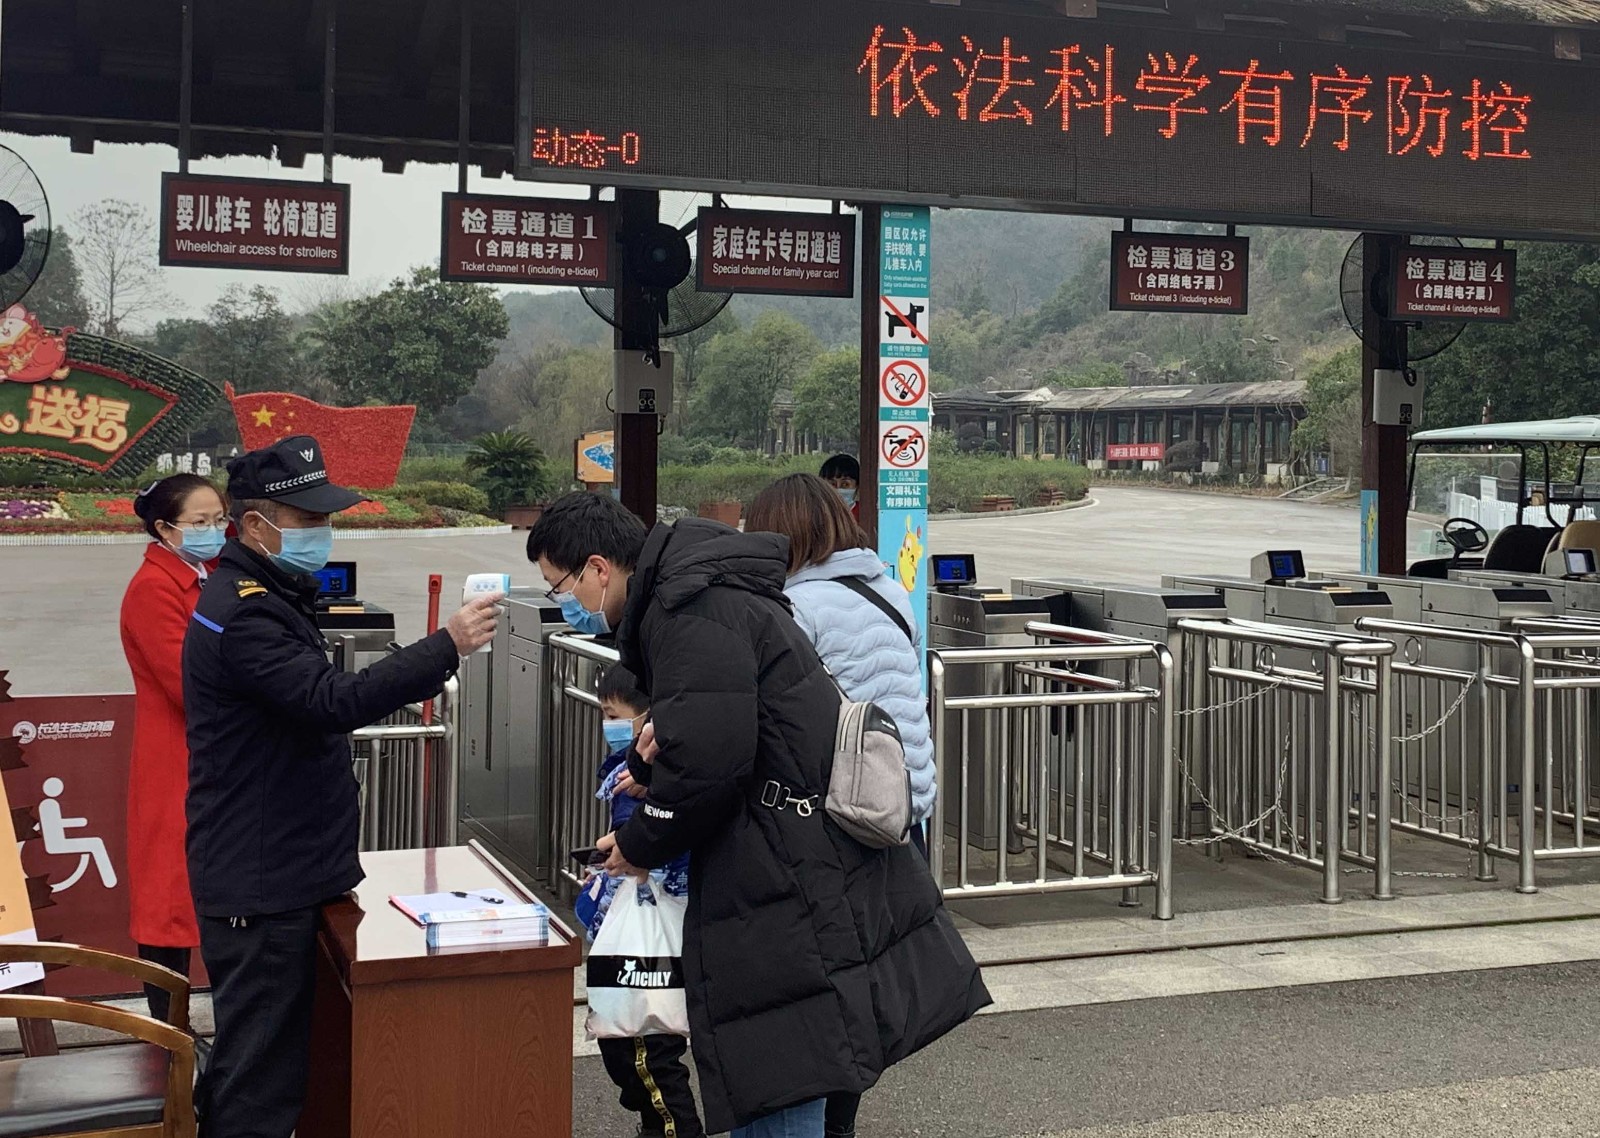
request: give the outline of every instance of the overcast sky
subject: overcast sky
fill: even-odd
[[[410,164],[401,175],[384,174],[378,161],[335,160],[334,179],[351,185],[350,281],[365,291],[384,284],[417,264],[438,264],[440,194],[456,189],[456,168],[448,165]],[[154,220],[159,218],[161,173],[178,168],[173,147],[99,144],[91,155],[72,154],[66,139],[29,137],[0,133],[0,143],[13,149],[31,165],[44,185],[54,223],[72,229],[75,214],[107,197],[129,200],[146,208]],[[175,268],[163,270],[168,290],[178,299],[180,310],[162,315],[198,315],[231,282],[276,286],[289,310],[309,307],[330,278],[314,274],[254,273],[212,269]],[[285,168],[270,160],[247,158],[191,162],[192,173],[320,181],[321,155],[309,155],[302,170]],[[587,197],[587,187],[516,182],[509,177],[497,180],[480,178],[473,169],[469,190],[521,196]],[[732,204],[786,208],[827,209],[826,203],[739,198]],[[675,223],[691,205],[688,195],[664,195],[662,217]]]

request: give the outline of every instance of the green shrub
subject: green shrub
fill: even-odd
[[[1018,508],[1032,507],[1043,492],[1058,491],[1070,501],[1081,499],[1089,487],[1089,472],[1083,467],[1066,461],[1031,461],[1003,456],[966,454],[954,455],[936,453],[932,459],[930,494],[930,512],[976,512],[985,496],[996,495],[1013,497]]]
[[[821,462],[816,455],[786,456],[776,460],[746,460],[735,463],[699,466],[681,465],[663,465],[658,472],[658,501],[665,506],[696,510],[703,502],[738,501],[747,507],[758,493],[778,477],[797,472],[815,473]]]
[[[403,488],[425,483],[472,483],[473,479],[464,457],[417,457],[405,459],[401,465],[396,486]]]
[[[487,433],[475,440],[465,459],[467,469],[478,473],[477,481],[486,490],[492,511],[499,516],[509,505],[534,503],[553,488],[554,482],[548,470],[548,460],[531,436],[519,431],[508,430]]]
[[[1070,500],[1082,499],[1089,486],[1089,472],[1082,466],[1062,461],[1030,461],[1001,456],[953,454],[936,445],[931,461],[930,512],[975,512],[986,495],[1013,496],[1019,508],[1034,505],[1041,492],[1054,489]],[[775,479],[796,472],[816,473],[823,456],[806,455],[699,466],[678,464],[662,466],[658,477],[658,499],[663,506],[695,510],[705,501],[740,501],[747,509],[754,497]]]
[[[466,482],[454,481],[419,481],[396,487],[394,493],[401,498],[417,501],[428,505],[456,510],[485,516],[489,510],[489,497],[486,492]]]

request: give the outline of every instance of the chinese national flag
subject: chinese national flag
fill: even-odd
[[[296,395],[278,392],[237,394],[230,385],[227,389],[245,449],[253,451],[294,435],[310,435],[320,442],[332,482],[363,489],[383,489],[395,484],[416,410],[412,405],[347,408],[330,407]]]

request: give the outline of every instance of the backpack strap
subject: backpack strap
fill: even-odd
[[[897,627],[903,632],[914,647],[915,643],[915,635],[903,616],[894,606],[868,585],[862,577],[847,576],[834,579],[840,584],[861,596],[890,618]]]

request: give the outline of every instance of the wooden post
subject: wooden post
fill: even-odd
[[[1387,321],[1372,306],[1372,290],[1366,289],[1363,310],[1362,395],[1362,491],[1377,493],[1377,549],[1379,574],[1404,574],[1407,502],[1406,429],[1400,425],[1377,425],[1373,420],[1374,371],[1382,369],[1397,369],[1406,367],[1407,335],[1405,325]],[[1369,277],[1379,274],[1387,275],[1406,240],[1402,234],[1363,234],[1363,265]]]
[[[649,527],[657,521],[658,415],[625,414],[620,411],[615,416],[615,462],[620,501]],[[614,331],[614,348],[618,351],[642,352],[650,348],[650,337],[637,335],[638,330],[659,319],[629,270],[625,256],[617,259],[615,298],[618,327]],[[656,222],[660,196],[654,191],[618,189],[619,233],[625,235]]]
[[[878,395],[880,246],[881,238],[881,207],[875,204],[860,206],[860,261],[859,272],[860,354],[859,421],[858,426],[860,475],[857,494],[857,519],[871,546],[876,548],[878,535],[878,461],[879,399]]]

